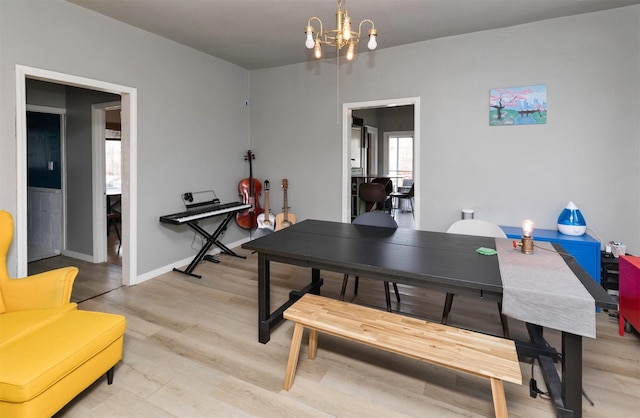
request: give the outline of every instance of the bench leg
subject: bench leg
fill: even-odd
[[[309,351],[308,356],[310,360],[314,360],[316,358],[317,350],[318,337],[318,333],[317,331],[313,329],[309,331]]]
[[[490,378],[491,386],[495,412],[496,418],[508,418],[506,400],[503,383],[501,379]]]
[[[294,328],[292,340],[288,362],[286,371],[285,376],[283,389],[289,391],[293,383],[299,355],[304,327],[300,323],[296,323]]]

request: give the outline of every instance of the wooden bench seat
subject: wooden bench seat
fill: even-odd
[[[317,352],[318,332],[322,332],[419,360],[490,380],[496,417],[507,417],[507,411],[503,380],[522,385],[522,377],[514,342],[509,340],[370,308],[311,294],[306,294],[284,312],[284,318],[295,322],[291,347],[284,382],[284,389],[289,391],[293,383],[299,355],[304,327],[309,329],[309,359],[314,360]]]

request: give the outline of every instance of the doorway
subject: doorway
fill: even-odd
[[[107,225],[107,262],[119,265],[121,265],[121,253],[122,249],[121,234],[121,197],[122,189],[121,185],[122,179],[122,152],[120,112],[120,106],[114,109],[107,109],[106,115],[105,164],[105,170]]]
[[[118,229],[122,223],[122,213],[123,151],[122,126],[121,114],[122,110],[121,101],[95,104],[91,106],[91,118],[93,150],[93,168],[95,177],[101,180],[101,184],[95,184],[94,205],[103,216],[107,216],[107,221],[94,223],[93,247],[94,251],[94,262],[105,262],[114,257],[108,250],[113,250],[113,241],[110,245],[109,238],[113,238],[109,233],[116,233],[118,244],[115,249],[118,254],[124,250],[122,240],[122,229]]]
[[[27,237],[28,245],[28,262],[55,256],[61,254],[64,242],[64,226],[63,222],[64,212],[63,197],[64,137],[64,110],[39,106],[28,106],[26,115],[27,127],[27,193],[28,197],[27,212],[28,233]]]
[[[122,148],[123,168],[122,191],[122,213],[123,235],[122,280],[125,285],[137,284],[137,236],[136,232],[137,192],[136,152],[137,148],[137,89],[102,81],[20,65],[16,65],[16,119],[17,155],[17,209],[16,224],[17,274],[22,277],[27,275],[28,252],[27,247],[27,214],[26,101],[26,80],[30,78],[70,86],[120,95],[122,108]],[[92,175],[93,202],[92,213],[93,225],[105,224],[105,205],[95,204],[104,201],[104,176],[100,176],[94,171]]]
[[[344,103],[343,108],[342,129],[343,127],[342,141],[342,222],[350,222],[351,218],[351,195],[352,191],[351,172],[351,156],[352,136],[351,132],[353,116],[353,112],[362,110],[394,108],[401,106],[413,106],[413,179],[420,179],[420,97],[411,97],[405,98],[381,100],[364,102]],[[419,187],[414,190],[414,211],[415,219],[413,223],[415,229],[420,229],[420,189]],[[378,154],[384,154],[382,158],[383,164],[386,157],[386,151]],[[390,167],[382,167],[384,171]],[[378,129],[382,128],[378,125]]]

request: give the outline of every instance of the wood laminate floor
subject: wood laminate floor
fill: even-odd
[[[108,235],[107,244],[107,253],[108,261],[105,263],[94,264],[65,256],[55,256],[28,263],[28,274],[30,275],[62,267],[75,266],[79,268],[79,272],[74,283],[72,294],[71,301],[76,303],[87,300],[91,298],[122,286],[122,249],[116,234],[112,232]]]
[[[202,280],[171,271],[135,286],[121,287],[80,303],[80,309],[119,313],[127,317],[123,360],[117,365],[113,385],[108,385],[102,377],[58,413],[59,417],[488,417],[493,416],[490,382],[320,334],[317,359],[310,362],[306,356],[306,335],[294,385],[288,393],[282,387],[293,326],[286,321],[273,330],[270,343],[262,345],[257,339],[257,255],[241,249],[233,250],[247,256],[247,260],[221,255],[219,264],[204,262],[195,269]],[[636,333],[618,336],[617,321],[603,311],[597,314],[597,339],[584,339],[584,389],[596,406],[591,406],[584,400],[583,417],[631,417],[640,412],[640,339]],[[501,330],[496,303],[456,296],[449,324],[500,334]],[[555,417],[550,400],[529,397],[530,363],[521,363],[524,385],[505,384],[509,412],[512,417]],[[400,285],[402,303],[392,305],[403,312],[439,321],[445,295]],[[289,290],[305,285],[310,274],[306,269],[272,263],[272,302],[274,306],[286,300]],[[362,277],[356,302],[385,308],[383,284]],[[323,272],[322,295],[338,298],[342,281],[341,274]],[[525,338],[524,324],[511,319],[511,336]],[[560,348],[560,334],[548,329],[545,334],[551,344]],[[544,391],[545,385],[536,364],[534,374],[540,388]],[[353,280],[346,293],[353,298]]]

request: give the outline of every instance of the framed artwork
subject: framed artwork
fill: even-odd
[[[519,125],[542,124],[546,124],[547,118],[547,85],[531,85],[528,86],[490,89],[490,105],[489,110],[490,122],[490,126]]]

